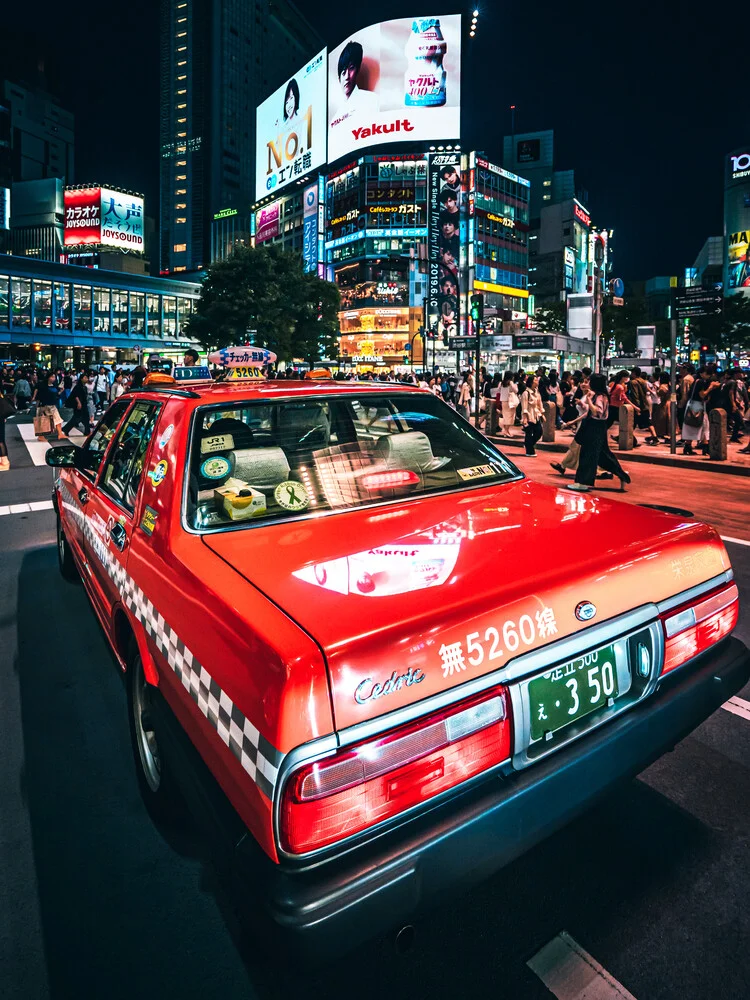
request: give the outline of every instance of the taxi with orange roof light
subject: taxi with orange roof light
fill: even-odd
[[[252,915],[264,928],[289,935],[309,954],[329,955],[408,922],[423,908],[490,875],[589,807],[598,797],[669,750],[749,680],[750,653],[732,633],[739,615],[738,591],[726,549],[714,529],[693,519],[532,483],[483,435],[435,395],[407,385],[335,382],[323,370],[304,380],[266,380],[262,371],[276,359],[261,347],[217,351],[208,361],[223,366],[153,374],[112,404],[84,444],[51,447],[60,571],[69,580],[80,577],[125,677],[134,762],[145,803],[159,821],[179,822],[186,805],[206,823],[250,891]]]

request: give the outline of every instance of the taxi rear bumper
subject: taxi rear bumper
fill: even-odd
[[[619,782],[632,777],[670,749],[745,685],[750,677],[750,652],[740,640],[732,637],[662,681],[655,694],[608,724],[522,771],[492,777],[404,825],[343,857],[301,871],[271,863],[248,834],[235,839],[235,862],[248,881],[255,918],[262,914],[265,929],[294,939],[295,954],[325,959],[408,922],[421,910],[450,893],[462,892],[487,878],[584,811]]]

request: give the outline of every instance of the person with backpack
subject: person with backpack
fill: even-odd
[[[89,434],[92,430],[89,415],[89,399],[87,387],[88,374],[84,371],[79,377],[68,398],[67,405],[72,411],[72,416],[62,429],[62,434],[69,435],[73,427],[80,427],[85,435]]]
[[[707,403],[710,393],[720,387],[720,382],[705,368],[701,368],[692,384],[691,391],[685,407],[682,430],[683,450],[683,455],[694,455],[692,443],[699,443],[703,456],[708,455],[708,442],[709,428],[707,410]]]

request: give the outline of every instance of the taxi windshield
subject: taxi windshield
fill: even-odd
[[[194,530],[352,509],[364,505],[507,481],[521,476],[518,470],[466,421],[443,402],[426,393],[363,394],[349,393],[345,395],[242,403],[236,405],[198,409],[191,450],[187,503],[187,522]]]

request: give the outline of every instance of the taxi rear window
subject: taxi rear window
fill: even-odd
[[[198,530],[351,509],[363,505],[511,480],[521,475],[516,468],[449,406],[428,393],[377,395],[369,393],[239,404],[233,407],[199,408],[191,449],[187,497],[187,521]]]

